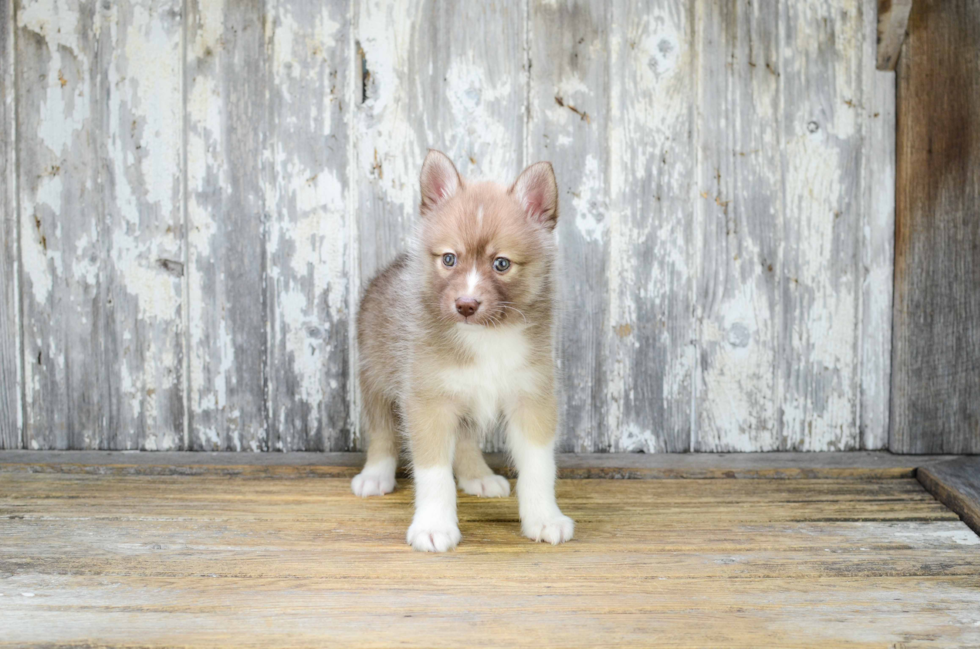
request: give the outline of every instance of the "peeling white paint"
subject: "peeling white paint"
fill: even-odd
[[[603,291],[601,386],[603,420],[574,440],[576,446],[659,452],[686,422],[717,450],[769,450],[775,446],[819,450],[854,447],[866,415],[859,402],[887,404],[887,332],[890,326],[890,244],[894,180],[887,170],[854,182],[855,147],[868,138],[873,105],[865,87],[873,12],[857,11],[849,0],[812,0],[773,17],[775,60],[731,61],[747,75],[717,79],[750,86],[753,119],[772,124],[755,149],[729,151],[737,178],[703,186],[712,173],[697,136],[705,56],[689,4],[671,1],[621,16],[577,50],[587,62],[539,79],[544,90],[526,106],[526,77],[509,73],[520,52],[503,52],[499,61],[455,32],[440,52],[418,39],[419,21],[428,19],[419,2],[354,4],[353,35],[335,6],[303,10],[282,1],[269,4],[264,46],[273,80],[268,99],[278,119],[259,157],[270,178],[257,179],[267,212],[267,278],[276,310],[268,314],[270,355],[286,368],[268,380],[296,386],[292,404],[269,411],[280,431],[302,424],[311,431],[325,430],[324,411],[342,384],[330,370],[338,328],[351,324],[362,255],[367,275],[404,240],[416,218],[418,167],[426,146],[443,146],[465,173],[507,181],[528,152],[581,166],[581,176],[562,185],[562,246],[586,246],[606,263]],[[170,341],[187,324],[189,404],[196,435],[207,448],[260,448],[243,423],[235,342],[220,295],[229,278],[213,265],[221,259],[222,191],[229,192],[228,126],[222,97],[226,2],[199,3],[187,46],[186,113],[182,115],[183,44],[157,2],[138,0],[100,5],[94,28],[114,44],[105,73],[107,134],[92,121],[91,35],[82,35],[79,9],[65,0],[24,0],[17,25],[45,38],[36,105],[42,164],[73,160],[82,137],[106,137],[107,237],[59,219],[80,187],[67,164],[22,188],[20,221],[24,296],[42,309],[59,299],[62,282],[93,296],[107,277],[117,303],[119,346],[141,345],[142,361],[125,352],[114,388],[124,416],[162,422],[167,397],[147,393],[177,379],[183,358]],[[737,182],[773,194],[776,258],[773,270],[763,270],[761,244],[742,232],[725,245],[704,235],[720,218],[744,229],[755,207],[725,210]],[[63,340],[27,333],[25,340],[61,373],[70,359]],[[348,69],[334,71],[335,51],[355,52],[360,43],[370,75],[363,105],[359,88],[342,87],[361,70],[359,56],[346,57]],[[182,173],[188,178],[186,293],[175,269],[184,260],[180,223]],[[524,118],[546,121],[551,137],[544,148],[517,127]],[[34,362],[24,364],[25,389],[40,395],[46,380]],[[743,127],[739,110],[717,117],[719,140]],[[172,449],[181,443],[171,431],[145,437],[145,449]],[[65,309],[80,327],[93,327],[93,317],[71,296]],[[708,282],[695,283],[713,255],[730,254]],[[888,427],[884,406],[871,420],[879,438]],[[787,93],[793,79],[806,79],[815,93]],[[781,430],[782,439],[760,435],[760,421]],[[364,235],[360,249],[349,249],[352,230]],[[884,115],[879,130],[889,132],[895,115]],[[93,431],[83,431],[84,444],[97,444]],[[571,259],[582,250],[559,248]],[[159,260],[178,263],[168,273]]]
[[[404,2],[393,4],[373,0],[357,4],[357,37],[370,70],[369,94],[367,100],[357,114],[357,130],[370,136],[357,138],[357,159],[363,180],[376,179],[368,187],[382,194],[386,200],[399,208],[404,223],[413,222],[417,209],[417,175],[425,149],[435,143],[418,141],[414,130],[405,126],[418,120],[408,112],[410,86],[401,78],[408,69],[416,2]]]
[[[288,12],[288,4],[280,3],[273,39],[273,62],[280,84],[279,89],[286,93],[286,101],[290,99],[283,83],[283,77],[300,78],[310,61],[323,60],[332,52],[342,37],[341,30],[342,25],[330,15],[328,6],[324,6],[316,18],[310,32],[305,31],[308,26],[298,24],[292,14]]]
[[[62,178],[58,175],[44,177],[39,180],[37,193],[34,202],[29,199],[22,203],[21,232],[25,234],[22,240],[22,253],[21,260],[23,271],[29,280],[35,302],[40,305],[47,303],[53,284],[55,274],[60,275],[62,270],[54,268],[57,259],[52,250],[48,249],[44,232],[57,218],[61,211],[61,198],[63,190]]]
[[[617,451],[624,441],[616,431],[634,431],[650,427],[636,417],[648,418],[661,411],[666,419],[661,425],[670,429],[689,425],[695,353],[690,341],[694,339],[692,313],[672,305],[688,301],[692,249],[684,229],[691,219],[690,184],[694,167],[691,149],[683,144],[691,131],[692,70],[694,58],[689,45],[687,15],[658,6],[631,25],[613,25],[610,35],[610,69],[628,72],[610,75],[608,147],[610,200],[608,231],[610,250],[606,348],[611,360],[605,395],[606,423]],[[651,403],[638,397],[634,386],[640,381],[661,386],[662,393],[652,397],[660,403]],[[677,431],[660,429],[645,445],[652,450],[665,450],[664,434],[676,435]],[[677,339],[671,330],[691,330],[683,339]],[[662,41],[671,44],[672,50],[657,49]],[[656,358],[656,366],[650,367],[649,358]]]
[[[196,27],[196,37],[192,43],[194,56],[202,58],[214,53],[214,48],[218,47],[220,39],[223,35],[224,29],[225,0],[209,0],[198,4],[198,23]]]
[[[701,447],[719,451],[758,451],[777,450],[772,433],[777,424],[774,408],[777,359],[771,323],[765,316],[769,313],[769,306],[764,294],[765,286],[761,279],[736,285],[733,294],[727,297],[718,310],[718,318],[705,318],[701,332],[701,352],[707,356],[701,378],[698,435]]]
[[[605,186],[604,175],[599,168],[598,160],[593,155],[588,155],[585,160],[584,171],[582,178],[582,183],[573,195],[572,205],[574,211],[576,227],[586,240],[595,241],[601,241],[604,237],[604,232],[606,225],[605,215],[608,210],[608,204],[605,194]]]
[[[18,10],[18,26],[26,28],[42,36],[53,51],[62,46],[78,53],[77,26],[79,15],[74,3],[67,0],[35,0],[22,2]]]
[[[518,137],[501,119],[501,105],[512,100],[514,85],[511,79],[502,74],[495,84],[491,80],[485,63],[465,55],[452,60],[446,73],[446,93],[455,126],[455,138],[447,138],[445,134],[432,134],[429,139],[433,141],[441,140],[455,145],[446,153],[465,166],[469,156],[476,156],[480,176],[505,182],[516,170],[516,155],[520,148]]]
[[[180,167],[181,145],[181,90],[183,66],[179,64],[181,53],[179,31],[165,29],[161,20],[143,6],[133,3],[133,20],[127,31],[125,41],[125,79],[118,79],[118,83],[126,85],[119,100],[142,119],[141,148],[139,158],[146,201],[158,206],[164,216],[172,215],[176,173]],[[115,112],[120,104],[113,102],[110,107]],[[122,125],[114,120],[112,126],[116,129]],[[117,72],[115,66],[110,73]]]

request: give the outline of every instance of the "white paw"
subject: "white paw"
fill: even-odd
[[[574,521],[570,518],[558,513],[547,518],[530,518],[522,521],[522,531],[525,536],[537,542],[545,541],[554,545],[571,540],[574,533]]]
[[[450,516],[434,515],[427,515],[417,512],[409,529],[406,536],[407,542],[416,550],[428,552],[444,552],[455,548],[461,540],[461,534],[455,521]]]
[[[386,460],[365,466],[361,473],[352,479],[351,487],[354,494],[361,497],[374,496],[380,496],[392,492],[395,486],[395,468],[396,462],[392,460]]]
[[[492,474],[484,477],[463,480],[459,480],[459,488],[468,494],[481,497],[507,497],[510,493],[510,486],[508,480],[498,475]]]

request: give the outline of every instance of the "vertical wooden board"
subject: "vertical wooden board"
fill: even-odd
[[[693,379],[695,352],[694,290],[695,256],[693,199],[696,166],[694,124],[696,105],[696,61],[694,4],[686,0],[659,0],[643,4],[622,0],[610,4],[609,179],[609,284],[604,350],[608,377],[603,396],[607,407],[605,427],[610,433],[609,451],[689,451],[693,412]]]
[[[906,35],[908,19],[914,0],[877,0],[877,14],[875,39],[877,46],[875,55],[878,70],[895,71],[902,45]]]
[[[980,5],[968,0],[915,0],[909,22],[909,34],[900,58],[897,86],[897,182],[891,415],[889,449],[904,453],[980,453],[980,253],[980,70],[977,44],[980,40]]]
[[[20,355],[21,343],[18,262],[18,239],[16,181],[16,136],[14,26],[14,0],[0,0],[0,449],[16,449],[22,446],[21,425],[22,421],[21,396],[22,377]]]
[[[512,182],[523,167],[526,90],[524,63],[525,8],[522,1],[450,4],[410,1],[392,4],[375,0],[365,0],[354,3],[354,35],[362,85],[354,128],[354,174],[351,180],[358,185],[358,256],[352,290],[360,294],[361,288],[403,249],[418,214],[418,174],[427,148],[438,148],[452,158],[463,176]],[[488,451],[501,448],[501,437],[495,433],[487,442]],[[361,445],[355,436],[353,447]]]
[[[358,252],[352,288],[359,296],[375,274],[381,271],[405,246],[418,214],[418,173],[426,148],[439,146],[428,140],[428,133],[418,133],[423,116],[409,111],[410,98],[421,84],[432,81],[435,68],[408,69],[414,48],[428,45],[415,40],[416,31],[428,16],[422,0],[406,0],[397,4],[377,0],[357,0],[353,5],[356,81],[361,87],[360,93],[354,88],[355,105],[354,140],[354,172],[351,180],[357,187],[357,216]]]
[[[18,180],[22,275],[25,403],[25,444],[34,449],[94,448],[104,447],[107,394],[105,358],[104,224],[101,189],[101,102],[104,81],[98,73],[99,8],[95,0],[21,0],[17,9],[17,58]]]
[[[693,450],[710,452],[775,450],[780,448],[777,409],[778,327],[780,316],[779,278],[781,271],[779,234],[783,227],[779,146],[778,0],[707,0],[699,17],[698,98],[698,185],[695,199],[700,236],[698,298],[699,350],[696,435]]]
[[[106,231],[102,245],[106,261],[103,274],[106,296],[102,348],[106,360],[108,399],[103,405],[107,422],[105,447],[114,449],[182,450],[184,439],[183,354],[181,303],[183,267],[182,131],[182,0],[128,0],[100,6],[99,74],[104,80],[100,100],[101,138],[104,149],[102,185]]]
[[[265,199],[270,186],[268,150],[270,78],[265,9],[260,0],[188,0],[186,21],[186,110],[185,121],[187,193],[187,338],[189,374],[189,448],[193,450],[266,450],[268,446],[267,382],[268,362],[265,222],[267,218]]]
[[[607,9],[600,3],[532,3],[529,8],[529,146],[528,161],[550,160],[554,167],[559,188],[560,214],[557,230],[559,257],[557,272],[559,291],[557,357],[562,414],[559,447],[566,452],[590,452],[609,448],[611,431],[605,430],[602,418],[605,373],[602,352],[606,323],[606,253],[608,246],[608,210],[607,153],[609,71]]]
[[[860,425],[862,449],[875,450],[887,448],[890,386],[895,207],[895,73],[876,70],[875,49],[877,26],[874,12],[867,8],[864,15],[865,25],[864,75],[863,84],[865,98],[861,108],[864,116],[864,131],[862,149],[863,193],[861,257],[862,261],[860,358],[861,362],[860,389]]]
[[[348,209],[348,132],[344,117],[352,111],[348,99],[349,3],[344,0],[325,2],[306,0],[277,0],[268,5],[272,30],[272,112],[270,140],[275,178],[268,246],[268,296],[270,312],[270,386],[272,437],[270,448],[283,451],[300,450],[346,451],[351,430],[348,403]]]
[[[780,346],[780,392],[782,447],[788,450],[846,450],[858,448],[859,369],[857,351],[860,300],[861,184],[861,120],[864,7],[851,0],[784,1],[780,8],[780,40],[781,120],[784,216]]]

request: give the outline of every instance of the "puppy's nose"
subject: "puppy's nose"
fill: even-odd
[[[457,312],[466,317],[472,316],[478,309],[480,304],[475,298],[469,297],[461,297],[456,299],[455,303]]]

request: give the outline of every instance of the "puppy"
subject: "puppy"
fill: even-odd
[[[415,486],[415,512],[406,540],[417,550],[442,552],[453,548],[461,541],[456,509],[456,482],[466,493],[486,497],[509,496],[509,481],[491,472],[478,446],[483,432],[503,419],[508,447],[518,472],[517,491],[522,531],[530,539],[558,544],[573,538],[574,523],[558,508],[555,497],[556,468],[554,450],[557,417],[552,350],[554,240],[553,231],[558,218],[557,187],[551,163],[540,162],[525,169],[510,188],[493,183],[464,181],[447,155],[430,150],[421,170],[421,217],[411,247],[371,282],[360,306],[358,325],[363,429],[369,438],[365,469],[351,482],[357,496],[383,495],[394,490],[400,434],[407,440]]]

